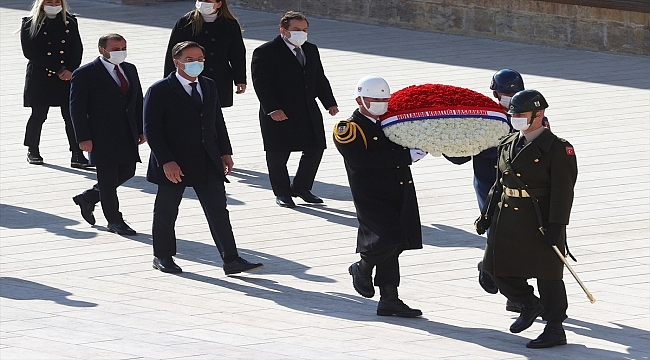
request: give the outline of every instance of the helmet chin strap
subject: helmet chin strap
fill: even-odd
[[[366,106],[366,102],[364,97],[363,96],[359,97],[361,98],[362,104],[364,108],[368,111],[369,114],[370,112],[370,111],[368,107]]]

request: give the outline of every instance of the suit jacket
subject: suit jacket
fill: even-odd
[[[206,167],[212,163],[218,169],[218,173],[223,174],[221,155],[232,155],[232,149],[220,106],[215,83],[209,78],[202,76],[197,77],[203,93],[203,103],[198,105],[184,89],[176,77],[176,73],[172,72],[169,76],[153,84],[146,93],[144,103],[144,133],[149,145],[151,152],[147,174],[147,180],[160,185],[172,185],[187,186],[204,185],[206,181]],[[166,178],[162,166],[171,161],[177,162],[184,174],[181,182],[175,185]]]
[[[53,19],[45,18],[39,31],[35,37],[31,38],[29,33],[32,22],[32,17],[23,17],[21,29],[21,43],[23,54],[28,60],[26,72],[24,92],[24,106],[28,107],[35,106],[60,106],[69,103],[70,87],[70,82],[59,79],[57,73],[65,69],[72,71],[76,70],[81,62],[83,47],[78,29],[77,20],[73,15],[67,13],[65,23],[61,12]]]
[[[305,67],[302,67],[292,51],[288,48],[281,36],[277,36],[274,40],[266,43],[254,50],[251,68],[254,88],[260,103],[259,118],[265,150],[284,150],[297,151],[316,148],[325,149],[326,145],[322,114],[315,100],[317,96],[326,109],[337,105],[332,92],[329,82],[324,73],[318,49],[314,44],[307,42],[301,47],[306,59]],[[283,110],[287,116],[288,120],[276,122],[267,114],[279,109]]]
[[[527,185],[525,189],[537,198],[542,218],[543,226],[547,227],[549,223],[568,224],[574,195],[574,187],[577,177],[577,162],[573,147],[565,140],[559,138],[549,130],[544,130],[540,135],[515,154],[514,148],[518,138],[518,133],[512,134],[501,141],[499,146],[498,169],[498,178],[488,196],[489,212],[492,218],[483,264],[483,268],[498,276],[532,277],[553,280],[561,280],[564,266],[551,247],[544,242],[533,201],[531,197],[513,197],[504,192],[504,186],[514,190],[522,188],[516,179]],[[557,245],[560,250],[565,250],[565,238]]]
[[[384,134],[380,126],[363,115],[357,110],[350,119],[338,123],[334,130],[334,143],[343,157],[359,223],[357,242],[357,252],[365,252],[402,243],[405,249],[417,249],[422,248],[421,226],[415,189],[410,168],[412,162],[409,150],[389,140]]]
[[[176,70],[172,58],[171,51],[174,45],[183,41],[195,41],[205,48],[205,68],[201,75],[211,78],[215,81],[221,107],[229,107],[233,105],[233,85],[241,83],[246,84],[246,51],[242,36],[241,28],[237,20],[229,20],[222,16],[218,17],[213,23],[203,22],[200,34],[194,35],[192,31],[192,21],[195,11],[191,11],[177,21],[171,33],[165,58],[164,77]]]
[[[98,57],[93,61],[84,65],[73,72],[71,81],[70,102],[70,109],[77,142],[92,140],[94,148],[90,154],[91,163],[98,165],[109,164],[123,164],[140,161],[138,150],[138,136],[143,133],[142,116],[143,96],[139,78],[136,68],[133,64],[124,62],[120,65],[129,81],[129,89],[126,96]]]

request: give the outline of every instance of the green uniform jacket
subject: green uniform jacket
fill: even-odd
[[[574,187],[577,176],[577,164],[574,149],[566,140],[559,138],[549,130],[544,130],[539,136],[523,148],[514,156],[514,148],[518,138],[518,132],[503,138],[499,146],[497,181],[492,188],[487,200],[490,207],[488,213],[493,216],[483,262],[483,269],[496,276],[529,277],[551,280],[561,280],[563,275],[563,264],[552,248],[543,241],[543,236],[539,230],[539,221],[532,199],[528,197],[512,197],[504,193],[504,188],[521,189],[516,177],[526,185],[525,189],[538,197],[544,228],[550,223],[568,224],[574,195]],[[557,246],[564,252],[566,239],[565,234]],[[507,167],[510,161],[511,168]]]

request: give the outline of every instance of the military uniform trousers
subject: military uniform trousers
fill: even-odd
[[[225,189],[223,177],[207,155],[205,184],[191,186],[195,191],[208,222],[213,239],[223,259],[238,256],[237,250],[227,208]],[[171,257],[177,253],[175,232],[174,228],[183,194],[186,187],[182,183],[174,185],[159,185],[154,205],[153,224],[152,228],[154,256],[160,258]]]
[[[567,318],[566,313],[568,306],[566,291],[563,280],[553,280],[537,279],[538,290],[540,295],[540,300],[544,310],[543,319],[548,322],[562,322]],[[534,296],[533,289],[524,278],[495,276],[491,274],[501,293],[513,302],[522,303],[526,303]]]
[[[371,265],[375,266],[375,272],[374,285],[379,287],[384,286],[399,286],[400,281],[400,277],[398,257],[402,253],[403,249],[401,244],[396,244],[390,246],[384,247],[378,250],[374,250],[369,252],[361,252],[360,255],[365,262]]]

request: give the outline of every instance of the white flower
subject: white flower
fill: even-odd
[[[505,121],[504,113],[500,118],[475,116],[469,117],[434,117],[425,118],[419,117],[411,119],[403,116],[389,118],[382,121],[383,131],[390,140],[400,145],[410,148],[417,148],[436,156],[446,155],[452,157],[459,157],[475,155],[486,149],[497,146],[501,137],[508,134],[510,127]]]

